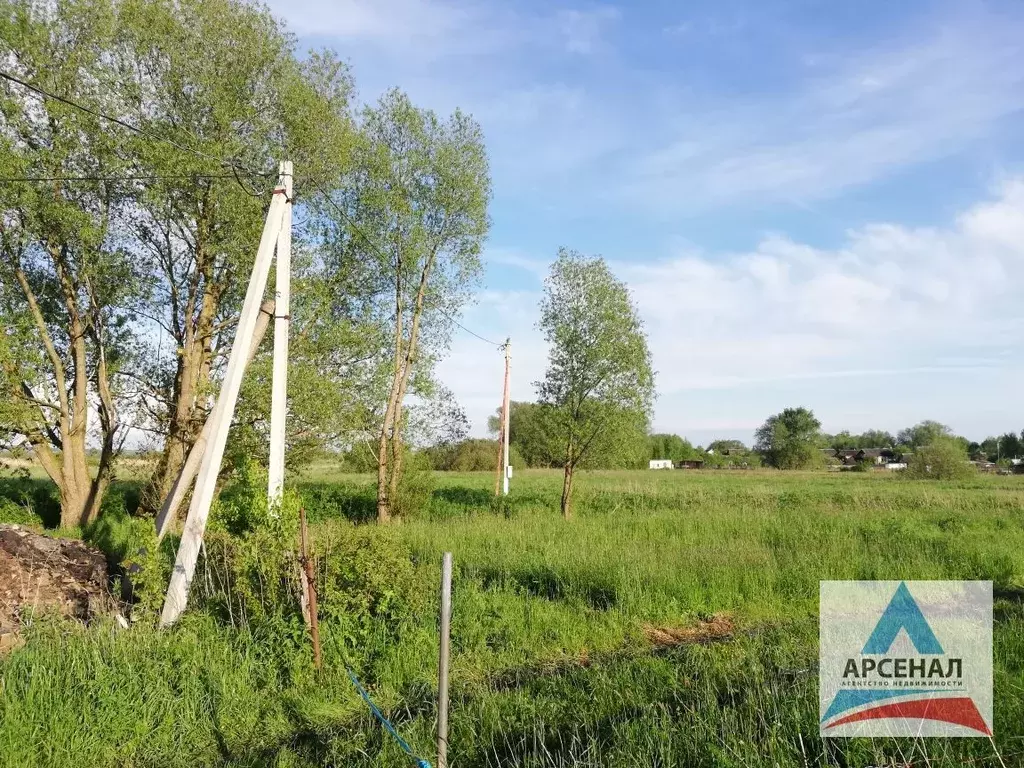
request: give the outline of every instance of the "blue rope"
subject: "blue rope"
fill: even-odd
[[[431,768],[430,763],[425,759],[418,757],[407,742],[401,736],[394,727],[373,702],[350,667],[346,663],[345,667],[348,675],[359,693],[374,715],[384,727],[395,739],[403,750],[416,762],[417,768]]]

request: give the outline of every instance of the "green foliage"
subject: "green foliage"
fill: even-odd
[[[837,450],[851,449],[886,448],[894,448],[898,443],[897,438],[887,432],[880,430],[868,430],[860,435],[852,434],[848,431],[843,431],[834,435],[823,435],[823,441],[827,446]]]
[[[913,450],[929,445],[942,438],[953,438],[952,428],[933,420],[926,420],[900,431],[897,437],[897,443]]]
[[[466,472],[481,471],[497,471],[498,442],[494,440],[478,439],[467,439],[452,445],[445,445],[428,448],[424,452],[434,470]],[[515,445],[510,443],[509,454],[510,464],[513,468],[526,469],[525,464]]]
[[[510,453],[515,452],[522,456],[523,466],[533,468],[547,468],[560,466],[563,458],[560,452],[564,450],[564,445],[559,444],[556,413],[549,404],[520,401],[510,401]],[[491,434],[498,435],[500,425],[501,410],[499,406],[495,415],[488,418],[488,428]]]
[[[817,608],[819,579],[993,579],[996,589],[993,659],[996,691],[1024,687],[1024,612],[1015,596],[1024,568],[1024,532],[1018,524],[1024,493],[1019,477],[979,476],[957,482],[898,481],[889,473],[595,472],[581,476],[576,523],[568,527],[550,515],[560,502],[561,472],[529,471],[516,478],[503,515],[490,507],[494,477],[487,473],[442,476],[433,512],[390,528],[331,520],[328,495],[311,529],[321,607],[324,669],[314,674],[308,637],[299,617],[293,573],[295,540],[277,543],[265,528],[226,538],[229,548],[210,550],[196,575],[193,607],[175,629],[160,632],[138,621],[128,632],[102,622],[88,629],[43,621],[30,626],[27,645],[0,659],[0,767],[46,768],[76,764],[84,753],[90,766],[342,766],[399,768],[410,764],[355,693],[342,664],[350,660],[378,704],[416,751],[429,758],[434,745],[437,648],[437,585],[441,551],[455,551],[450,754],[470,768],[504,765],[556,768],[585,765],[743,765],[755,768],[804,768],[808,765],[893,765],[912,752],[933,768],[987,765],[997,749],[1008,766],[1024,730],[1024,701],[1014,696],[995,697],[995,740],[822,740],[817,737]],[[643,626],[694,629],[703,617],[730,614],[737,628],[729,640],[669,648],[651,647]],[[347,476],[333,485],[339,497],[374,490],[366,478]]]
[[[545,282],[545,293],[541,301],[539,325],[549,345],[549,361],[544,380],[538,383],[539,401],[551,409],[554,416],[551,434],[560,447],[561,462],[566,468],[562,507],[563,515],[569,516],[572,472],[576,466],[639,465],[647,451],[646,434],[654,397],[654,375],[643,325],[625,284],[615,278],[601,257],[587,257],[562,247]]]
[[[5,496],[0,496],[0,523],[9,523],[30,526],[41,526],[42,522],[41,518],[33,512],[30,506],[20,504]]]
[[[424,511],[428,505],[435,487],[435,483],[431,470],[430,461],[427,456],[419,452],[414,452],[406,448],[406,453],[403,463],[403,469],[399,479],[396,497],[391,500],[394,513],[401,517],[412,517]]]
[[[721,439],[710,442],[706,449],[715,451],[717,453],[729,452],[744,453],[749,451],[742,441],[734,439]]]
[[[698,455],[704,462],[705,468],[742,468],[744,469],[762,467],[763,463],[761,455],[757,453],[751,452],[740,453],[731,450],[729,454],[719,453],[708,454],[708,453]]]
[[[665,459],[677,461],[699,457],[700,455],[686,439],[674,434],[652,434],[648,436],[649,459]]]
[[[905,473],[907,477],[922,479],[949,480],[960,480],[970,478],[976,474],[974,467],[969,463],[966,451],[962,443],[955,438],[947,435],[934,436],[931,443],[920,448],[911,455]]]
[[[758,429],[755,435],[755,450],[759,451],[768,465],[781,469],[799,469],[817,466],[821,463],[821,454],[819,450],[820,434],[820,423],[811,410],[802,407],[786,409],[780,413],[772,416]]]
[[[968,448],[968,454],[972,456],[976,453],[980,453],[989,461],[996,462],[1004,458],[1011,459],[1024,456],[1024,432],[1020,438],[1014,432],[1009,432],[997,437],[988,437],[979,444],[975,443],[970,444]]]

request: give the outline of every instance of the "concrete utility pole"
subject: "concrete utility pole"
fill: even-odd
[[[510,398],[510,338],[507,338],[504,346],[505,352],[505,366],[503,408],[502,449],[503,461],[503,495],[508,495],[510,474],[509,451]]]
[[[273,194],[251,274],[225,375],[209,427],[208,441],[202,453],[199,472],[160,619],[160,626],[165,627],[175,623],[185,608],[214,494],[231,421],[257,327],[271,262],[279,242],[286,215],[290,217],[291,197],[286,193],[290,186],[290,163],[288,177],[284,176],[284,167]],[[278,306],[275,314],[288,314]]]
[[[292,163],[287,161],[280,164],[280,176],[284,183],[285,197],[287,202],[277,243],[275,313],[271,414],[268,476],[268,500],[271,514],[275,514],[283,491],[286,438],[287,376],[290,317],[291,222],[292,208]]]

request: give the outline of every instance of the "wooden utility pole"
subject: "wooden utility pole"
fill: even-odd
[[[502,494],[507,495],[509,484],[509,460],[508,456],[509,446],[509,409],[510,343],[510,339],[507,339],[502,348],[505,352],[505,367],[503,397],[498,439],[498,456],[495,489],[495,496]]]
[[[443,555],[441,591],[438,696],[438,727],[437,736],[438,768],[447,768],[449,679],[451,596],[452,566],[452,554],[446,551]]]
[[[284,183],[284,194],[288,202],[284,212],[277,244],[274,343],[268,481],[268,500],[271,514],[275,514],[283,492],[286,433],[287,378],[290,316],[291,222],[293,189],[292,178],[292,163],[287,161],[280,164],[280,176]]]
[[[320,669],[322,664],[320,643],[318,627],[318,613],[315,582],[315,575],[312,561],[309,552],[308,529],[305,511],[303,506],[300,510],[300,562],[305,587],[303,591],[308,600],[308,619],[313,647],[315,668]]]
[[[161,616],[160,625],[166,627],[176,622],[185,608],[216,486],[230,425],[260,313],[260,308],[275,250],[278,245],[286,211],[291,205],[291,197],[285,192],[289,182],[282,173],[273,194],[248,285],[222,385],[213,414],[207,443],[202,455],[197,479]]]

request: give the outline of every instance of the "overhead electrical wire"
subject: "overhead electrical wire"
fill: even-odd
[[[142,137],[167,144],[177,149],[208,160],[212,160],[232,169],[232,174],[196,174],[177,176],[79,177],[16,177],[0,178],[0,182],[103,181],[159,180],[198,178],[233,178],[244,191],[253,196],[259,195],[246,187],[238,175],[239,170],[253,176],[267,177],[273,174],[243,168],[234,160],[225,160],[138,127],[119,118],[111,116],[63,96],[53,93],[4,71],[0,70],[0,77],[23,87],[44,98],[54,100],[106,121],[122,127]],[[379,247],[331,197],[321,186],[312,180],[313,185],[362,237],[366,243],[380,255],[387,257]],[[504,344],[486,338],[466,327],[445,310],[438,308],[450,321],[465,332],[486,343],[502,349]]]
[[[237,178],[235,174],[231,173],[214,174],[198,173],[196,174],[164,175],[93,176],[34,176],[0,177],[0,183],[16,183],[23,182],[30,183],[53,182],[84,182],[101,181],[105,182],[183,180],[202,179],[218,179],[233,180]]]
[[[25,88],[44,98],[59,102],[100,119],[122,127],[143,138],[164,143],[177,149],[204,159],[213,161],[226,168],[231,168],[236,181],[242,189],[251,195],[257,195],[244,186],[238,176],[238,170],[253,176],[267,177],[274,174],[267,172],[255,171],[240,166],[237,160],[218,157],[186,145],[169,138],[138,127],[122,119],[107,114],[82,104],[70,98],[54,93],[0,69],[0,77]],[[211,178],[213,175],[200,175]]]

